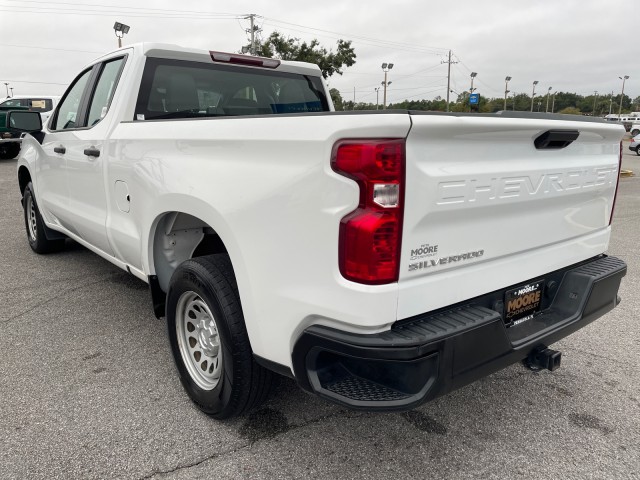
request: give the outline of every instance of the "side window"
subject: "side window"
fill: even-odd
[[[70,88],[67,93],[57,112],[55,121],[52,128],[56,130],[76,128],[76,124],[78,117],[81,99],[92,70],[90,69],[82,74]]]
[[[105,64],[98,80],[90,107],[87,123],[88,128],[99,122],[106,115],[115,91],[124,58],[120,58],[112,61]]]

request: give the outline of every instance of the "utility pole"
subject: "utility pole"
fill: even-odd
[[[536,85],[539,83],[537,80],[533,82],[533,88],[531,100],[531,112],[533,112],[534,105],[535,89]]]
[[[448,63],[447,86],[446,111],[449,112],[450,89],[451,67],[451,63],[455,64],[459,62],[452,62],[452,52],[450,49],[448,55],[448,60],[446,61],[441,61],[441,63]]]
[[[256,14],[249,14],[243,18],[250,20],[250,29],[245,31],[250,34],[250,38],[249,55],[256,55],[256,32],[261,30],[255,26],[255,20]]]
[[[598,94],[598,92],[596,91],[594,91],[595,96],[594,101],[594,103],[592,115],[594,118],[596,115],[596,105]]]

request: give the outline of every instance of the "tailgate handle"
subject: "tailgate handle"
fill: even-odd
[[[548,130],[537,137],[534,141],[535,149],[561,149],[566,147],[578,138],[580,132],[576,130]]]

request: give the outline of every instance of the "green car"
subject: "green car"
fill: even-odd
[[[7,113],[11,111],[16,111],[21,110],[28,111],[29,107],[8,107],[0,106],[0,160],[6,160],[15,158],[18,154],[20,150],[20,145],[21,141],[19,132],[12,132],[7,127]]]

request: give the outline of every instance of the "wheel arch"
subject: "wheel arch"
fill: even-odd
[[[20,165],[18,169],[18,181],[21,195],[23,195],[26,187],[30,181],[32,183],[32,178],[29,169],[24,165]]]
[[[164,301],[171,277],[176,268],[183,262],[192,258],[219,253],[225,253],[229,255],[236,277],[241,269],[241,263],[240,256],[234,248],[235,244],[229,232],[225,222],[218,221],[215,214],[207,214],[199,209],[182,209],[161,212],[157,214],[152,222],[147,241],[147,259],[149,267],[149,280],[156,317],[164,316]],[[242,282],[238,280],[239,290]]]

